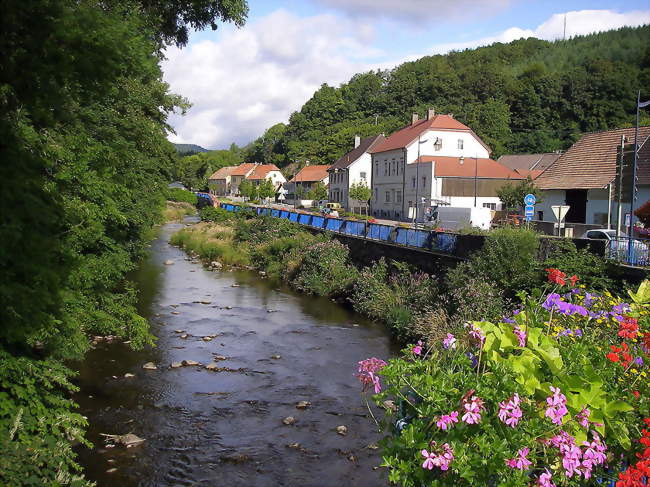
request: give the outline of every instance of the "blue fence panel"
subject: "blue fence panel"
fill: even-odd
[[[289,212],[285,210],[282,210],[280,213],[280,218],[287,219],[289,218]]]
[[[326,224],[326,229],[331,231],[340,232],[341,228],[343,224],[343,220],[332,218],[328,218]]]
[[[345,226],[345,233],[352,235],[361,236],[365,236],[365,226],[364,222],[352,221],[348,220]]]
[[[234,211],[234,206],[231,204],[227,204],[226,206],[225,204],[225,209],[228,211]]]
[[[272,210],[271,211],[271,216],[277,218],[281,217],[280,216],[280,210],[274,209]]]
[[[324,217],[317,216],[313,216],[311,222],[311,226],[319,228],[323,228],[325,221]]]
[[[267,216],[271,214],[271,210],[268,208],[262,208],[261,214],[263,215],[267,215]]]
[[[298,222],[298,218],[299,216],[298,214],[294,212],[290,212],[289,215],[289,220],[293,222]]]
[[[260,215],[262,212],[263,208],[257,207],[255,210],[257,215]]]
[[[432,241],[432,250],[436,250],[449,253],[453,253],[455,251],[457,243],[457,236],[453,234],[443,233],[437,233]]]
[[[312,216],[307,214],[300,214],[299,217],[298,222],[301,224],[305,225],[309,225],[311,220]]]
[[[429,248],[429,241],[431,232],[424,230],[414,230],[413,246],[420,248]]]
[[[392,240],[396,243],[403,245],[407,245],[408,229],[400,227],[396,228],[396,235],[394,240]]]

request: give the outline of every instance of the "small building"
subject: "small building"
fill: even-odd
[[[286,178],[282,174],[277,166],[273,164],[257,164],[253,171],[245,178],[252,182],[255,186],[259,186],[264,180],[268,180],[272,182],[277,191],[282,185],[282,184],[286,182]]]
[[[237,166],[228,166],[220,169],[213,173],[208,179],[208,186],[210,194],[217,196],[225,196],[231,194],[231,180],[232,174],[237,168]]]
[[[247,178],[254,170],[258,164],[252,163],[242,163],[233,170],[230,175],[231,180],[230,183],[230,194],[235,196],[239,195],[239,186],[243,180]]]
[[[623,138],[626,152],[625,163],[630,165],[632,159],[635,128],[625,128],[585,134],[536,179],[537,186],[544,191],[542,203],[536,205],[537,220],[555,221],[551,208],[554,204],[571,206],[564,220],[569,223],[604,226],[616,227],[619,211],[617,203],[617,159]],[[638,178],[637,185],[638,191],[635,207],[636,209],[650,199],[650,126],[639,127],[639,147],[637,173]],[[629,175],[623,187],[623,202],[621,206],[621,228],[625,228],[625,220],[630,207]]]
[[[329,184],[328,201],[340,203],[345,210],[361,213],[368,203],[354,200],[349,195],[349,189],[354,184],[363,184],[370,188],[372,183],[372,157],[368,151],[385,140],[383,134],[362,139],[355,135],[354,148],[340,158],[329,167]]]
[[[534,180],[540,175],[549,167],[554,164],[561,155],[561,152],[553,152],[551,153],[529,154],[523,154],[503,155],[497,159],[497,162],[519,173],[525,177],[529,176]]]
[[[317,183],[321,183],[327,187],[329,180],[329,172],[328,174],[329,165],[309,165],[304,167],[292,178],[283,186],[287,192],[286,198],[289,200],[297,200],[295,199],[307,200],[306,195],[314,188]]]

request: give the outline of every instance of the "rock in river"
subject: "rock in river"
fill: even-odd
[[[311,406],[311,403],[307,401],[302,400],[297,403],[296,406],[297,409],[305,409],[310,406]]]
[[[207,342],[208,341],[214,340],[212,339],[215,337],[209,336],[204,336],[202,339],[202,340]]]
[[[182,367],[182,363],[180,362],[172,362],[170,366],[172,368],[177,368]]]
[[[164,262],[165,265],[173,265],[174,263],[174,261],[170,259],[169,259]]]
[[[187,366],[193,366],[200,365],[199,362],[197,362],[193,360],[183,360],[182,363],[182,365]]]
[[[343,425],[341,425],[336,427],[336,432],[340,435],[345,436],[347,433],[347,427]]]
[[[296,420],[294,417],[290,416],[285,418],[284,418],[282,422],[286,425],[291,425],[295,424]]]
[[[143,369],[148,370],[157,370],[157,366],[152,362],[146,362],[142,367]]]

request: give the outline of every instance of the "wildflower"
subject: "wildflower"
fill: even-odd
[[[363,385],[364,392],[372,383],[376,395],[381,391],[381,385],[379,377],[375,374],[381,369],[388,364],[382,360],[372,357],[359,362],[358,374],[355,374],[359,380]]]
[[[455,349],[456,347],[456,339],[454,335],[450,333],[448,333],[446,338],[443,339],[443,347],[446,349]]]
[[[555,486],[557,485],[552,482],[552,476],[549,470],[545,469],[544,473],[541,474],[538,479],[538,486],[541,487],[557,487]]]
[[[526,457],[529,452],[529,448],[524,448],[517,451],[517,455],[515,458],[506,460],[506,464],[510,467],[514,469],[525,470],[532,464]]]
[[[526,333],[519,325],[515,325],[513,332],[517,337],[519,342],[519,346],[521,347],[525,347],[526,345],[527,334]]]
[[[576,417],[577,420],[582,427],[587,428],[589,427],[589,422],[590,410],[584,407]]]
[[[434,460],[436,457],[435,453],[431,452],[430,454],[425,448],[421,452],[422,455],[425,459],[422,465],[424,469],[432,470],[434,466]]]
[[[565,285],[566,274],[555,268],[549,268],[545,269],[547,273],[547,277],[549,282],[563,286]]]
[[[481,329],[474,324],[472,323],[466,323],[464,328],[469,328],[469,336],[475,340],[479,343],[479,347],[482,347],[486,337],[483,334]]]
[[[586,447],[582,455],[582,468],[584,477],[588,480],[591,476],[591,472],[594,466],[600,465],[605,463],[606,459],[605,450],[606,452],[606,446],[600,439],[599,435],[594,432],[592,442],[585,441],[581,444]]]
[[[499,403],[500,409],[498,415],[499,419],[507,425],[513,428],[517,425],[523,414],[519,406],[520,402],[520,398],[516,392],[507,402],[505,401]]]
[[[570,281],[572,287],[575,287],[576,284],[579,279],[578,276],[574,275],[569,278],[569,282]]]
[[[463,406],[465,413],[462,417],[463,421],[468,424],[478,424],[481,419],[481,411],[483,407],[483,401],[476,396],[472,396],[469,400],[463,400]]]
[[[438,427],[445,431],[453,426],[453,423],[459,423],[458,416],[459,413],[456,411],[454,411],[449,414],[440,416],[440,419],[435,423]]]
[[[554,424],[561,425],[562,423],[562,419],[568,412],[566,405],[566,397],[561,392],[559,388],[549,387],[554,395],[547,397],[546,401],[549,406],[545,412],[545,416],[550,418]]]
[[[430,453],[425,449],[421,450],[421,455],[426,459],[421,466],[425,469],[432,470],[434,466],[439,468],[443,471],[448,470],[450,463],[454,460],[453,449],[446,443],[442,445],[442,450],[437,454],[433,449]],[[432,447],[435,447],[435,442],[432,442]]]
[[[471,361],[473,369],[474,368],[476,368],[478,364],[478,360],[476,356],[470,352],[466,352],[465,356],[466,355]]]
[[[416,345],[412,347],[412,351],[414,355],[419,356],[420,356],[422,352],[423,342],[420,340],[419,340]]]
[[[505,317],[502,317],[501,322],[506,323],[513,324],[517,322],[513,319],[508,317],[503,316]]]

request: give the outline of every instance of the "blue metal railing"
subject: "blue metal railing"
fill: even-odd
[[[454,253],[457,243],[457,235],[424,230],[396,227],[387,225],[340,218],[328,218],[318,215],[285,210],[257,207],[255,211],[259,215],[285,219],[303,225],[343,234],[400,245],[450,254]],[[227,203],[221,203],[220,207],[228,211],[239,211],[244,207]]]
[[[619,237],[607,241],[606,250],[606,257],[631,265],[638,266],[650,266],[650,239]]]

